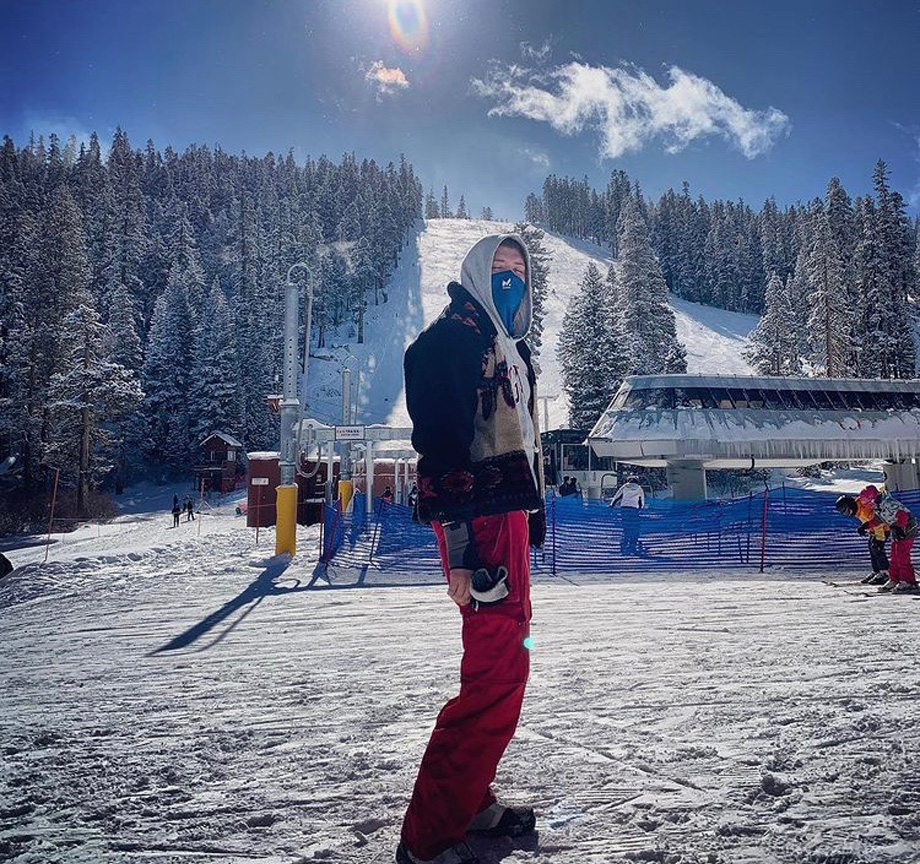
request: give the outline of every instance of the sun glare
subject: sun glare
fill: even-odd
[[[429,24],[422,0],[387,0],[388,20],[392,36],[399,46],[408,53],[416,53],[422,51],[427,47],[429,40]]]

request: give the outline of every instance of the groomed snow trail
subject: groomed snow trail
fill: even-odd
[[[455,692],[459,658],[459,617],[439,584],[384,587],[400,574],[367,573],[363,587],[351,587],[355,574],[336,573],[331,587],[308,588],[316,533],[302,532],[303,555],[287,567],[267,559],[274,538],[266,531],[259,547],[228,506],[208,516],[200,538],[192,525],[168,532],[166,513],[52,550],[52,564],[40,567],[42,549],[9,553],[19,569],[0,583],[0,859],[31,864],[106,864],[110,862],[389,862],[420,756],[438,708]],[[741,577],[728,573],[573,583],[560,578],[534,584],[533,669],[521,726],[498,772],[499,793],[537,807],[539,835],[521,842],[476,843],[485,863],[599,864],[645,861],[672,864],[866,864],[920,861],[920,731],[917,726],[916,624],[920,606],[913,598],[869,598],[809,580]]]

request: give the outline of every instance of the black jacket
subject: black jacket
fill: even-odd
[[[420,455],[418,466],[418,513],[422,521],[451,521],[520,510],[535,511],[544,507],[540,486],[533,478],[542,476],[542,463],[538,441],[534,470],[519,443],[496,436],[491,440],[478,440],[476,450],[487,455],[475,461],[470,454],[477,429],[507,407],[514,397],[507,364],[496,361],[496,330],[487,313],[459,283],[447,286],[451,301],[437,320],[425,330],[407,350],[404,361],[407,406],[413,422],[412,445]],[[515,344],[530,384],[530,414],[534,416],[535,375],[529,348],[523,340]],[[495,375],[486,376],[487,368],[494,368]]]

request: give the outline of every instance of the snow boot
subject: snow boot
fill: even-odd
[[[897,583],[897,586],[892,589],[892,593],[901,594],[915,594],[920,592],[920,586],[915,582],[902,582]]]
[[[880,573],[878,572],[871,572],[858,581],[862,584],[876,584],[875,580],[879,577]],[[886,576],[886,582],[887,580],[887,573]]]
[[[885,571],[881,571],[877,574],[875,574],[875,577],[871,583],[875,585],[882,585],[886,583],[889,578],[889,574],[887,570]]]
[[[467,844],[463,842],[444,851],[432,859],[421,859],[411,854],[402,842],[398,846],[395,859],[398,864],[479,864],[479,860]]]
[[[482,836],[495,837],[519,837],[533,832],[535,828],[535,815],[532,808],[524,807],[512,807],[496,802],[475,816],[469,828],[468,833]]]
[[[899,581],[889,578],[886,582],[877,589],[879,593],[888,593],[893,591],[899,585]]]

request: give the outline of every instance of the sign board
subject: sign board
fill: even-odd
[[[340,441],[361,441],[365,440],[366,431],[366,427],[362,425],[360,426],[335,426],[335,440]]]
[[[269,486],[269,477],[251,477],[251,485],[256,486]]]

